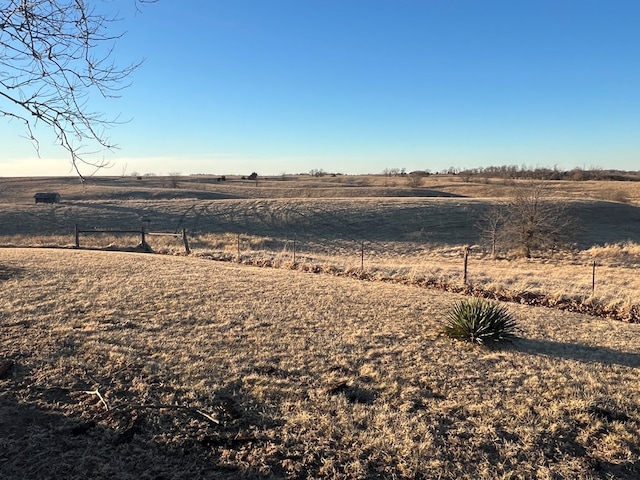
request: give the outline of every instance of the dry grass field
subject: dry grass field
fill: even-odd
[[[640,477],[640,362],[639,325],[524,305],[508,305],[521,326],[516,341],[494,350],[455,342],[440,333],[446,312],[458,295],[415,287],[279,269],[262,269],[194,257],[143,255],[130,253],[16,248],[0,250],[2,357],[5,367],[0,380],[0,415],[3,431],[0,464],[0,478],[77,479],[313,478],[634,479]]]
[[[0,357],[0,478],[119,478],[178,479],[217,478],[640,479],[640,342],[640,277],[640,182],[546,182],[548,196],[567,203],[581,227],[572,250],[532,259],[490,259],[475,227],[483,212],[512,195],[514,182],[464,182],[454,176],[430,176],[417,187],[401,177],[287,176],[249,181],[238,178],[183,177],[174,189],[165,177],[134,178],[32,179],[0,178],[0,326],[2,330]],[[505,300],[521,326],[516,341],[493,350],[457,343],[441,334],[447,310],[464,291]],[[96,250],[134,250],[141,237],[135,234],[82,234],[80,251],[75,248],[74,228],[187,232],[192,253],[187,256],[180,238],[146,237],[158,256]],[[59,191],[63,202],[55,205],[33,205],[34,192]],[[462,285],[462,259],[465,246],[471,245],[467,286]],[[596,287],[592,292],[592,262],[597,262]]]
[[[77,178],[0,179],[0,246],[74,246],[74,225],[84,229],[144,229],[154,232],[187,232],[194,256],[289,268],[348,274],[358,274],[363,266],[367,278],[432,285],[451,290],[461,289],[464,246],[472,245],[468,279],[474,292],[515,301],[531,301],[567,309],[592,312],[627,321],[640,321],[640,278],[634,273],[640,263],[640,182],[589,182],[549,181],[544,184],[549,196],[567,203],[580,228],[575,237],[576,249],[526,261],[514,259],[495,261],[488,257],[477,228],[478,219],[492,206],[511,195],[517,182],[492,181],[471,183],[454,176],[435,175],[421,180],[421,186],[411,185],[407,178],[374,176],[286,176],[261,179],[257,182],[231,177],[222,183],[214,177],[198,176],[182,177],[174,189],[166,177],[96,177],[81,185]],[[139,235],[82,235],[81,246],[88,248],[132,249],[140,241]],[[151,237],[147,239],[157,253],[182,254],[185,248],[179,238]],[[33,205],[35,191],[59,191],[63,202],[56,205]],[[592,263],[597,261],[596,288],[592,291]]]

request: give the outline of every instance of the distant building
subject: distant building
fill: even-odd
[[[34,196],[36,204],[41,203],[46,203],[51,204],[60,202],[60,194],[58,193],[36,193]]]

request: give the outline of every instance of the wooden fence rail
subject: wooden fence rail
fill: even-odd
[[[143,226],[137,230],[97,230],[99,229],[81,230],[76,223],[75,228],[75,247],[80,249],[80,234],[140,234],[140,245],[147,246],[146,237],[149,236],[171,236],[183,239],[186,254],[190,254],[191,253],[186,230],[185,228],[179,233],[151,232],[147,232]]]

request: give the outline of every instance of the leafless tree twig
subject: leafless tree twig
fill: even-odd
[[[95,0],[0,0],[0,115],[23,122],[28,136],[39,153],[39,144],[33,129],[40,122],[53,129],[59,144],[69,152],[72,166],[81,178],[80,164],[98,169],[107,166],[108,162],[89,160],[87,156],[94,152],[83,152],[84,143],[89,142],[100,148],[111,149],[115,147],[104,132],[119,119],[107,119],[100,113],[91,111],[89,106],[92,96],[117,97],[120,91],[129,85],[128,77],[141,63],[118,66],[112,59],[115,44],[124,34],[112,32],[112,24],[119,19],[97,9]],[[152,3],[157,0],[133,0],[137,10],[143,3]]]

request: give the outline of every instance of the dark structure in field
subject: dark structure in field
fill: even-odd
[[[46,203],[51,204],[60,202],[60,194],[58,193],[36,193],[34,196],[36,204],[41,203]]]

